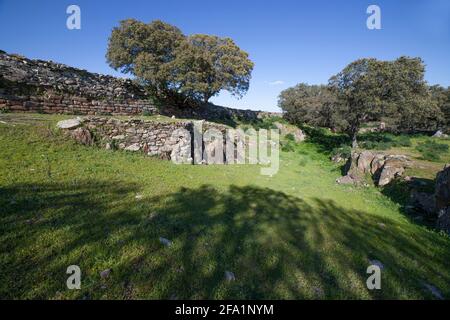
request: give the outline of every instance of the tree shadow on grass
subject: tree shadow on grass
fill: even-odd
[[[408,181],[401,179],[396,179],[381,189],[381,193],[396,203],[400,205],[400,210],[411,222],[431,228],[435,228],[436,222],[436,217],[431,214],[424,211],[412,198],[413,191],[421,193],[425,193],[431,196],[434,194],[435,180],[424,178],[413,177]]]
[[[304,200],[269,189],[248,186],[244,187],[232,186],[223,192],[207,184],[199,188],[181,189],[169,194],[140,199],[134,199],[139,186],[120,182],[97,182],[87,181],[69,185],[54,183],[35,185],[21,185],[0,189],[0,202],[4,209],[1,219],[1,264],[2,274],[0,294],[3,298],[96,298],[129,299],[145,298],[216,299],[226,298],[245,299],[288,299],[433,298],[423,287],[422,282],[430,283],[439,288],[448,298],[450,277],[448,268],[450,240],[416,226],[341,207],[330,200],[318,199]],[[380,260],[384,265],[382,276],[382,290],[369,291],[366,287],[368,260]],[[81,290],[66,290],[66,267],[72,264],[79,265],[83,273]],[[233,281],[227,281],[224,276],[225,271],[232,271],[237,278]],[[101,279],[99,272],[108,268],[112,270],[108,279]],[[159,243],[159,237],[170,239],[173,243],[168,247]]]

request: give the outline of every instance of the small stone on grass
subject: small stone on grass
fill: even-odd
[[[111,272],[111,269],[106,269],[100,272],[100,276],[103,280],[104,279],[108,278]]]
[[[171,246],[172,243],[173,242],[165,238],[161,237],[160,236],[159,241],[165,246],[169,246],[167,247]]]
[[[225,279],[230,282],[233,281],[235,281],[235,276],[233,272],[229,271],[225,271]]]

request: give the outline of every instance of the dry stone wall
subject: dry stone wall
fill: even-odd
[[[0,50],[0,110],[24,112],[61,113],[87,115],[120,115],[159,114],[180,117],[232,123],[233,119],[252,121],[265,116],[279,115],[280,114],[248,110],[235,109],[209,104],[193,108],[177,108],[169,105],[158,108],[152,103],[143,87],[133,80],[117,78],[110,76],[93,73],[50,61],[28,59],[18,55],[8,54]]]
[[[103,117],[90,116],[86,117],[79,117],[72,119],[60,121],[57,126],[65,131],[66,133],[79,142],[86,145],[92,145],[96,144],[107,149],[119,149],[132,152],[139,152],[169,160],[173,160],[178,163],[193,163],[194,125],[194,121],[184,121],[162,122],[150,120],[134,119],[122,120],[110,117]],[[214,129],[221,132],[224,137],[228,127],[223,125],[201,121],[202,132],[198,133],[201,135],[206,131],[210,129]],[[213,143],[205,142],[204,147],[202,144],[202,151],[211,147],[214,148]],[[208,159],[204,158],[204,163],[208,163]],[[225,145],[220,149],[225,150]],[[224,144],[225,140],[220,143]],[[201,155],[203,158],[203,151]]]

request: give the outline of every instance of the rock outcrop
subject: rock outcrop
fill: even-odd
[[[402,175],[410,163],[406,156],[400,155],[391,155],[379,154],[368,151],[362,151],[361,153],[353,152],[347,164],[347,174],[344,176],[337,179],[336,182],[340,184],[358,184],[362,183],[367,175],[372,176],[373,179],[378,186],[385,186],[397,177]]]
[[[120,149],[131,152],[142,152],[150,156],[157,156],[166,160],[172,160],[177,163],[194,163],[194,146],[195,134],[199,135],[201,144],[197,146],[200,150],[196,163],[213,164],[233,163],[234,159],[226,159],[226,136],[231,128],[224,125],[202,121],[198,122],[190,121],[158,122],[160,121],[135,119],[121,120],[113,118],[89,116],[81,118],[71,119],[58,122],[58,126],[69,136],[78,142],[85,145],[97,145],[106,149]],[[236,146],[241,144],[245,153],[246,141],[237,138],[234,142],[235,158],[244,157]],[[217,139],[206,139],[206,135],[211,136],[210,132],[217,135]],[[198,133],[196,123],[202,131]]]
[[[436,178],[435,193],[435,207],[437,214],[437,227],[442,230],[450,234],[450,164],[447,164],[442,171],[438,173]]]
[[[283,136],[290,134],[294,137],[294,141],[298,143],[303,142],[306,138],[306,136],[301,129],[293,126],[288,126],[278,122],[275,122],[274,125],[280,130],[280,134]]]

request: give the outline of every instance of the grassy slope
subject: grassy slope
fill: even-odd
[[[450,295],[450,238],[413,223],[399,211],[400,207],[374,188],[356,188],[336,185],[334,181],[340,174],[340,168],[333,164],[311,144],[303,143],[293,153],[282,153],[281,171],[272,178],[261,176],[257,166],[186,166],[121,152],[114,152],[80,146],[65,140],[53,129],[57,116],[35,115],[50,121],[45,125],[0,125],[0,298],[163,298],[368,298],[433,298],[423,283],[435,285],[447,299]],[[365,286],[367,265],[374,259],[383,262],[382,291],[368,291]],[[82,290],[67,290],[65,269],[72,264],[80,265],[82,273]],[[236,282],[226,282],[223,275],[226,270],[235,272]],[[159,236],[172,239],[172,247],[164,247],[159,242]],[[100,279],[99,272],[110,267],[113,271],[108,279]]]

